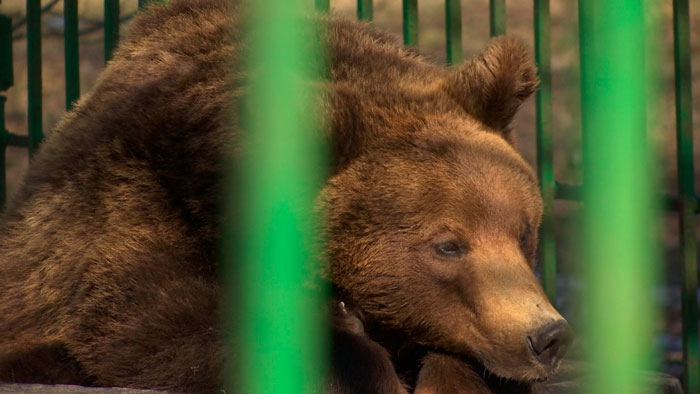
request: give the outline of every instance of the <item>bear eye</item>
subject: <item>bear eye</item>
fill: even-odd
[[[456,241],[448,241],[446,242],[442,242],[435,245],[434,246],[436,253],[443,256],[452,257],[461,256],[464,252],[464,248]]]

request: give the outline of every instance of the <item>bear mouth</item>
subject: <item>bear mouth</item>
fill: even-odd
[[[457,354],[450,352],[437,351],[443,353],[450,355],[459,359],[470,366],[475,372],[481,376],[488,387],[492,392],[501,394],[518,393],[527,393],[533,384],[545,382],[550,378],[547,376],[532,380],[516,380],[509,378],[505,378],[496,374],[488,369],[478,358],[468,355]]]
[[[447,350],[431,347],[419,345],[415,345],[408,348],[404,348],[399,352],[398,357],[394,360],[400,377],[413,392],[416,388],[418,375],[422,366],[421,360],[430,352],[448,355],[455,358],[468,365],[477,375],[481,376],[483,380],[490,392],[502,394],[516,394],[529,393],[534,385],[537,385],[547,381],[549,376],[527,381],[521,381],[502,377],[491,371],[477,358],[470,355],[460,354]]]

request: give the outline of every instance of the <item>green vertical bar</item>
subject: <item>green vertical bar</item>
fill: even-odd
[[[0,92],[9,89],[14,84],[13,73],[12,37],[12,27],[11,18],[4,15],[0,15]]]
[[[539,248],[541,259],[541,268],[543,288],[551,302],[556,306],[556,248],[554,236],[554,203],[556,187],[553,170],[552,113],[551,60],[550,43],[551,45],[549,0],[535,0],[534,10],[535,55],[540,81],[540,87],[536,94],[537,163],[537,167],[544,206],[542,224],[540,229]]]
[[[692,85],[690,47],[689,10],[688,0],[673,0],[673,7],[676,117],[678,189],[680,204],[680,238],[683,273],[682,300],[684,372],[684,387],[687,394],[700,394],[700,365],[698,361],[698,303],[697,299],[698,283],[697,252],[695,218],[696,201],[694,195],[693,130],[692,107]]]
[[[418,44],[418,4],[417,0],[403,0],[403,32],[404,44],[408,46],[414,46]]]
[[[65,62],[66,103],[66,109],[70,110],[73,104],[80,97],[79,62],[78,22],[78,4],[77,0],[64,0],[64,40]]]
[[[8,145],[7,136],[7,132],[5,122],[5,106],[6,98],[7,97],[0,95],[0,213],[4,209],[6,201],[6,190],[7,185],[6,180],[6,149]]]
[[[446,33],[447,43],[447,64],[454,64],[461,63],[463,58],[462,49],[462,31],[461,8],[460,0],[445,0]]]
[[[357,13],[358,19],[370,21],[373,20],[373,0],[358,0],[357,5]]]
[[[314,224],[313,205],[322,177],[319,169],[323,167],[320,152],[318,113],[308,79],[319,79],[318,67],[309,64],[309,59],[319,59],[317,32],[299,16],[304,9],[302,0],[251,0],[251,44],[245,58],[255,76],[250,85],[250,93],[241,109],[244,113],[246,151],[240,161],[240,182],[228,188],[240,192],[229,199],[232,204],[239,203],[234,223],[229,222],[228,234],[237,233],[238,254],[227,255],[226,267],[238,270],[239,278],[229,277],[227,290],[238,307],[229,310],[227,314],[239,329],[240,344],[232,350],[240,368],[234,392],[249,394],[275,393],[280,394],[321,393],[324,389],[323,376],[327,363],[324,357],[327,332],[324,316],[324,303],[319,290],[323,288],[314,276],[320,268],[313,240]]]
[[[138,0],[138,8],[139,10],[143,10],[148,4],[153,3],[161,3],[161,4],[166,2],[166,0]]]
[[[41,7],[40,0],[27,0],[27,67],[28,89],[28,132],[30,140],[30,156],[35,152],[43,138],[42,123],[42,73],[41,50]]]
[[[589,383],[591,393],[642,394],[650,388],[638,380],[643,376],[639,370],[651,368],[652,301],[650,291],[657,250],[652,238],[656,231],[652,230],[654,206],[648,143],[646,136],[646,89],[645,58],[645,30],[643,6],[641,2],[622,0],[579,0],[584,164],[584,256],[583,267],[587,275],[586,320],[587,345],[591,371]]]
[[[104,40],[105,62],[107,62],[111,59],[112,54],[118,43],[119,37],[119,0],[104,0]]]
[[[502,35],[506,33],[506,9],[505,0],[490,0],[490,34],[492,37],[495,36]]]
[[[320,12],[328,12],[330,9],[330,0],[315,0],[315,9]]]

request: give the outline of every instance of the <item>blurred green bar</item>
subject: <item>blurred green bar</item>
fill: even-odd
[[[506,32],[506,7],[505,0],[490,0],[490,34],[492,37],[505,34]]]
[[[696,217],[697,203],[694,193],[693,132],[692,105],[692,83],[690,45],[689,14],[688,0],[673,0],[675,83],[677,160],[678,182],[678,193],[680,201],[680,237],[683,285],[681,292],[683,324],[684,388],[687,394],[700,394],[700,365],[698,361],[698,303],[697,299],[698,285],[696,226]]]
[[[586,320],[586,333],[588,355],[590,359],[591,377],[589,381],[590,393],[640,394],[650,387],[639,381],[642,370],[651,368],[652,353],[651,336],[654,324],[652,304],[651,283],[657,256],[654,205],[648,140],[646,134],[646,88],[645,57],[645,17],[642,2],[622,0],[579,0],[584,167],[584,258],[582,266],[587,275]]]
[[[357,5],[357,13],[358,19],[370,21],[373,20],[373,0],[358,0]]]
[[[41,48],[41,7],[40,0],[27,0],[27,61],[28,99],[28,133],[30,141],[30,156],[35,152],[43,138],[42,122],[42,71]]]
[[[315,0],[315,9],[320,12],[328,12],[330,9],[330,0]]]
[[[105,63],[111,59],[114,50],[118,44],[119,36],[119,21],[120,15],[119,4],[119,0],[104,0],[104,41]]]
[[[403,0],[403,32],[404,44],[408,46],[414,46],[418,44],[418,4],[417,0]]]
[[[461,63],[463,58],[462,49],[462,44],[461,7],[460,0],[445,0],[446,33],[446,41],[447,63],[451,65]]]
[[[66,109],[70,111],[74,102],[79,98],[80,94],[79,61],[78,19],[78,4],[77,0],[64,0],[64,41],[65,63],[66,104]]]
[[[321,169],[326,167],[323,161],[319,116],[321,111],[309,80],[319,80],[322,56],[318,49],[319,33],[308,19],[301,19],[302,0],[249,0],[252,13],[250,52],[244,55],[246,65],[251,67],[249,93],[240,109],[245,130],[244,139],[246,148],[237,170],[238,182],[229,186],[229,201],[235,214],[227,224],[226,234],[237,234],[233,248],[225,244],[226,258],[225,267],[237,274],[227,276],[229,322],[239,329],[229,348],[239,369],[227,374],[237,379],[229,383],[230,392],[249,394],[278,394],[321,393],[325,390],[327,336],[325,289],[316,276],[321,268],[314,236],[317,232],[313,210],[314,201],[324,178]]]
[[[543,287],[552,304],[556,306],[556,247],[554,235],[554,203],[556,187],[553,170],[552,110],[551,61],[550,11],[549,0],[534,0],[534,11],[535,57],[538,68],[540,84],[536,97],[537,163],[537,167],[544,207],[542,224],[540,228],[539,246],[540,256],[540,268]]]

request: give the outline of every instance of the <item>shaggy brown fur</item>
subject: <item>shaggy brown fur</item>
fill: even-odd
[[[222,153],[236,147],[237,128],[225,109],[242,95],[246,76],[229,72],[243,51],[239,24],[240,12],[229,0],[180,0],[167,7],[156,6],[133,22],[129,39],[122,44],[90,95],[85,95],[42,145],[22,188],[0,225],[0,380],[124,386],[201,393],[217,391],[223,359],[219,344],[218,221]],[[324,36],[331,52],[329,79],[323,82],[335,167],[318,200],[327,217],[329,276],[335,287],[335,303],[343,303],[334,332],[334,371],[330,391],[337,393],[404,393],[417,384],[417,393],[463,392],[449,387],[488,387],[480,371],[523,382],[550,376],[561,355],[556,353],[548,365],[536,360],[524,339],[548,324],[563,320],[547,301],[532,272],[541,207],[535,175],[510,144],[509,124],[520,103],[537,88],[535,70],[521,44],[506,38],[495,39],[484,53],[455,71],[434,65],[365,24],[331,18]]]

